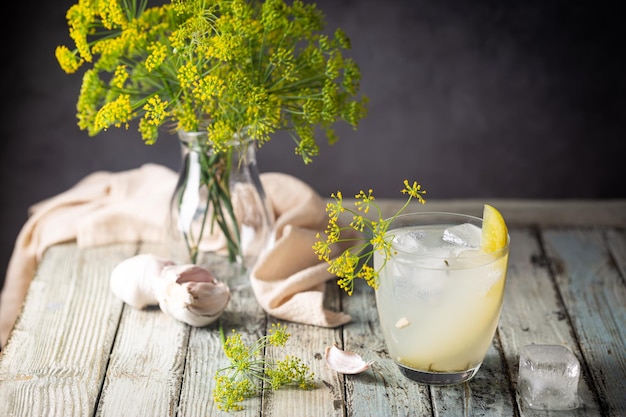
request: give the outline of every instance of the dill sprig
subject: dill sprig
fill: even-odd
[[[248,398],[261,394],[263,390],[277,390],[285,386],[295,386],[302,389],[309,389],[314,386],[313,379],[314,375],[309,368],[300,358],[287,355],[282,359],[276,360],[263,355],[267,346],[284,347],[290,336],[284,325],[274,323],[266,336],[261,337],[251,345],[246,345],[243,341],[240,333],[234,330],[227,338],[220,326],[224,352],[230,363],[227,367],[219,369],[215,376],[216,385],[213,394],[214,400],[220,410],[229,411],[235,411],[243,409],[241,402]]]
[[[337,276],[337,284],[351,296],[354,289],[354,279],[359,278],[365,280],[370,287],[376,289],[378,285],[379,272],[392,254],[390,237],[386,235],[387,230],[392,221],[407,208],[412,199],[417,199],[419,203],[424,204],[425,200],[423,196],[426,192],[416,181],[409,185],[408,180],[404,180],[403,194],[407,194],[408,198],[404,205],[390,218],[385,218],[375,199],[371,188],[367,193],[362,190],[355,196],[356,200],[354,203],[356,210],[345,207],[341,191],[330,195],[335,201],[328,203],[326,209],[329,219],[327,226],[323,234],[318,233],[313,249],[319,259],[329,263],[328,271]],[[380,268],[375,269],[371,266],[373,256],[376,251],[382,254],[384,261]],[[333,247],[338,243],[355,243],[335,257],[333,253]],[[340,216],[345,213],[352,215],[352,221],[347,225],[341,225],[339,221]],[[350,232],[346,238],[346,231],[356,231],[367,235],[370,239],[361,239]],[[369,213],[371,207],[376,210],[376,215],[373,220],[365,215]]]

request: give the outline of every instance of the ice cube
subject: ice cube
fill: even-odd
[[[565,410],[577,408],[579,404],[577,391],[580,373],[580,365],[575,355],[566,346],[543,344],[524,345],[520,354],[518,388],[520,395],[530,408],[545,410]]]
[[[430,271],[428,268],[417,271],[415,265],[399,262],[395,259],[388,262],[386,267],[389,273],[389,279],[393,281],[393,293],[397,300],[400,300],[407,304],[419,302],[424,302],[425,297],[433,299],[435,295],[440,293],[445,286],[446,282],[442,279],[441,274],[436,271]],[[418,268],[423,267],[423,265],[419,265]]]
[[[426,234],[424,230],[410,230],[410,231],[399,233],[394,237],[393,243],[394,247],[402,251],[411,253],[415,253],[424,249],[423,245],[421,244],[420,240],[424,238]]]
[[[480,246],[481,230],[478,226],[468,223],[466,223],[450,227],[444,230],[442,238],[446,242],[456,245],[472,248],[477,248]]]

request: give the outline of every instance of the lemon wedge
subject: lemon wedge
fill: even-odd
[[[481,242],[480,247],[483,252],[490,253],[503,249],[507,245],[508,239],[508,230],[503,217],[499,211],[490,205],[485,204],[483,214],[483,223],[481,233]]]

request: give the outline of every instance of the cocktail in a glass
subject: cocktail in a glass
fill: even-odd
[[[509,251],[508,234],[503,248],[487,253],[481,246],[482,218],[450,213],[411,213],[397,216],[390,224],[386,236],[392,238],[392,256],[385,262],[383,256],[377,252],[374,259],[374,268],[381,268],[376,298],[380,323],[389,353],[404,375],[423,384],[442,385],[464,382],[472,378],[480,367],[496,331],[502,306]]]

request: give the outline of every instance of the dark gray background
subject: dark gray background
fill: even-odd
[[[623,15],[617,12],[617,2],[587,1],[320,0],[316,3],[326,13],[329,32],[339,25],[352,38],[352,55],[363,70],[362,90],[370,97],[370,112],[357,131],[342,126],[339,143],[332,147],[322,146],[321,154],[310,166],[304,166],[287,139],[279,135],[259,151],[260,171],[285,171],[306,181],[325,197],[340,188],[347,196],[361,189],[373,188],[379,197],[398,197],[403,178],[421,181],[432,198],[625,198],[622,140],[626,131],[624,78],[626,74]],[[81,76],[63,74],[54,58],[55,46],[69,43],[64,15],[73,0],[36,1],[14,4],[10,14],[14,31],[4,36],[2,74],[4,101],[0,131],[2,191],[0,249],[0,267],[4,270],[19,230],[26,220],[29,205],[64,191],[93,170],[126,170],[151,161],[177,169],[180,163],[177,139],[164,135],[155,146],[144,145],[135,131],[113,130],[92,139],[76,127],[75,108]]]

